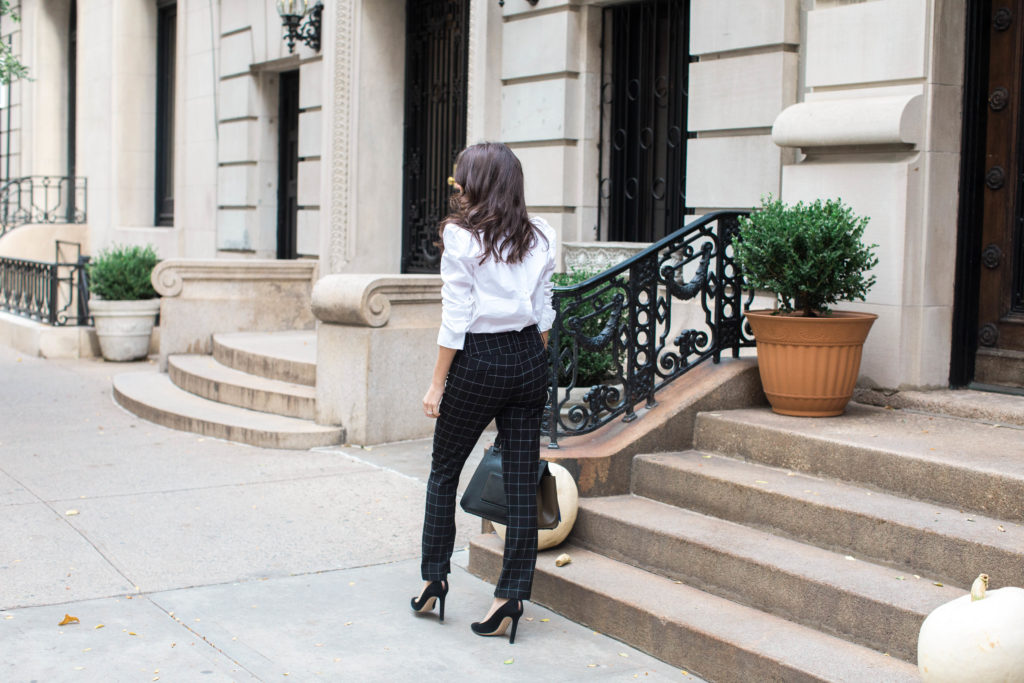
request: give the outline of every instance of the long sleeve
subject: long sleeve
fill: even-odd
[[[544,222],[543,227],[544,236],[548,238],[548,249],[544,268],[534,296],[535,314],[537,318],[539,331],[544,332],[551,328],[555,319],[555,312],[552,305],[553,289],[552,276],[555,270],[556,238],[554,230]]]
[[[477,263],[477,258],[474,254],[472,237],[467,231],[452,225],[445,227],[442,238],[444,245],[440,269],[443,284],[442,289],[442,319],[437,341],[440,346],[457,349],[463,349],[465,336],[473,319],[474,309],[473,294],[473,273]]]

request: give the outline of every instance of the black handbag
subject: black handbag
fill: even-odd
[[[461,499],[461,507],[468,513],[507,526],[508,512],[503,483],[501,453],[500,447],[496,444],[486,450]],[[560,521],[555,477],[549,472],[547,461],[541,460],[538,469],[537,501],[538,529],[554,529]]]

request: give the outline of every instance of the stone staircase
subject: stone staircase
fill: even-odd
[[[264,447],[302,449],[342,443],[346,435],[342,427],[315,425],[316,334],[312,331],[214,334],[212,355],[171,355],[168,359],[168,372],[130,372],[117,375],[113,380],[115,401],[142,418],[173,428]]]
[[[964,593],[978,573],[990,573],[993,587],[1024,584],[1024,419],[1009,424],[852,404],[844,417],[823,419],[789,418],[759,407],[697,414],[692,449],[634,457],[628,494],[581,500],[579,518],[567,545],[540,554],[533,599],[570,617],[713,681],[916,681],[916,645],[919,626],[931,609]],[[500,570],[502,543],[489,533],[471,541],[470,569],[493,582]],[[573,563],[557,568],[553,558],[566,551]],[[1024,400],[1013,398],[1016,416],[1024,418]]]

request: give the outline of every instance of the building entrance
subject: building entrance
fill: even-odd
[[[960,253],[961,269],[958,292],[959,336],[973,348],[962,349],[966,362],[953,358],[953,385],[971,382],[981,385],[1024,388],[1024,86],[1024,0],[991,0],[970,4],[968,19],[968,58],[965,79],[964,174],[962,184]],[[973,279],[967,265],[973,265]],[[965,333],[964,326],[974,327]]]
[[[689,57],[688,0],[645,0],[641,2],[613,6],[605,9],[602,16],[601,151],[597,233],[600,238],[616,241],[653,242],[683,226],[687,211],[685,195],[687,92]]]
[[[403,231],[401,269],[403,273],[435,273],[439,271],[440,255],[434,243],[438,238],[436,226],[447,213],[451,189],[448,183],[456,156],[465,145],[466,133],[469,8],[469,0],[406,0],[406,65],[403,175]]]

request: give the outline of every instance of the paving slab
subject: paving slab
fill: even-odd
[[[526,604],[526,619],[520,622],[515,645],[504,638],[482,638],[472,633],[469,624],[481,617],[489,605],[493,587],[461,569],[468,560],[465,552],[457,553],[443,624],[433,615],[414,615],[407,604],[419,587],[418,560],[329,573],[155,594],[151,599],[261,680],[312,680],[412,680],[422,677],[443,681],[602,680],[697,680],[658,660],[535,605]]]
[[[27,683],[35,681],[79,681],[83,682],[118,681],[200,681],[212,683],[257,680],[249,673],[144,596],[103,599],[0,612],[0,678],[9,683]],[[59,627],[66,613],[76,617],[80,622]]]
[[[407,478],[376,470],[344,475],[163,493],[106,497],[78,501],[79,514],[70,522],[144,591],[156,590],[326,570],[407,559],[419,555],[423,502],[423,484]],[[465,543],[478,526],[469,516],[462,517],[460,542]]]
[[[85,538],[66,521],[71,518],[42,503],[5,506],[0,521],[0,609],[45,604],[54,604],[134,591],[132,582],[122,574]]]
[[[152,493],[253,483],[261,483],[329,475],[344,475],[373,469],[372,465],[336,453],[311,451],[296,459],[294,452],[266,449],[170,430],[133,417],[132,424],[121,427],[107,414],[102,431],[94,428],[87,438],[97,443],[91,447],[77,447],[64,438],[52,438],[27,444],[23,442],[0,442],[0,461],[4,470],[45,500]],[[5,481],[0,477],[0,505],[4,500]]]

